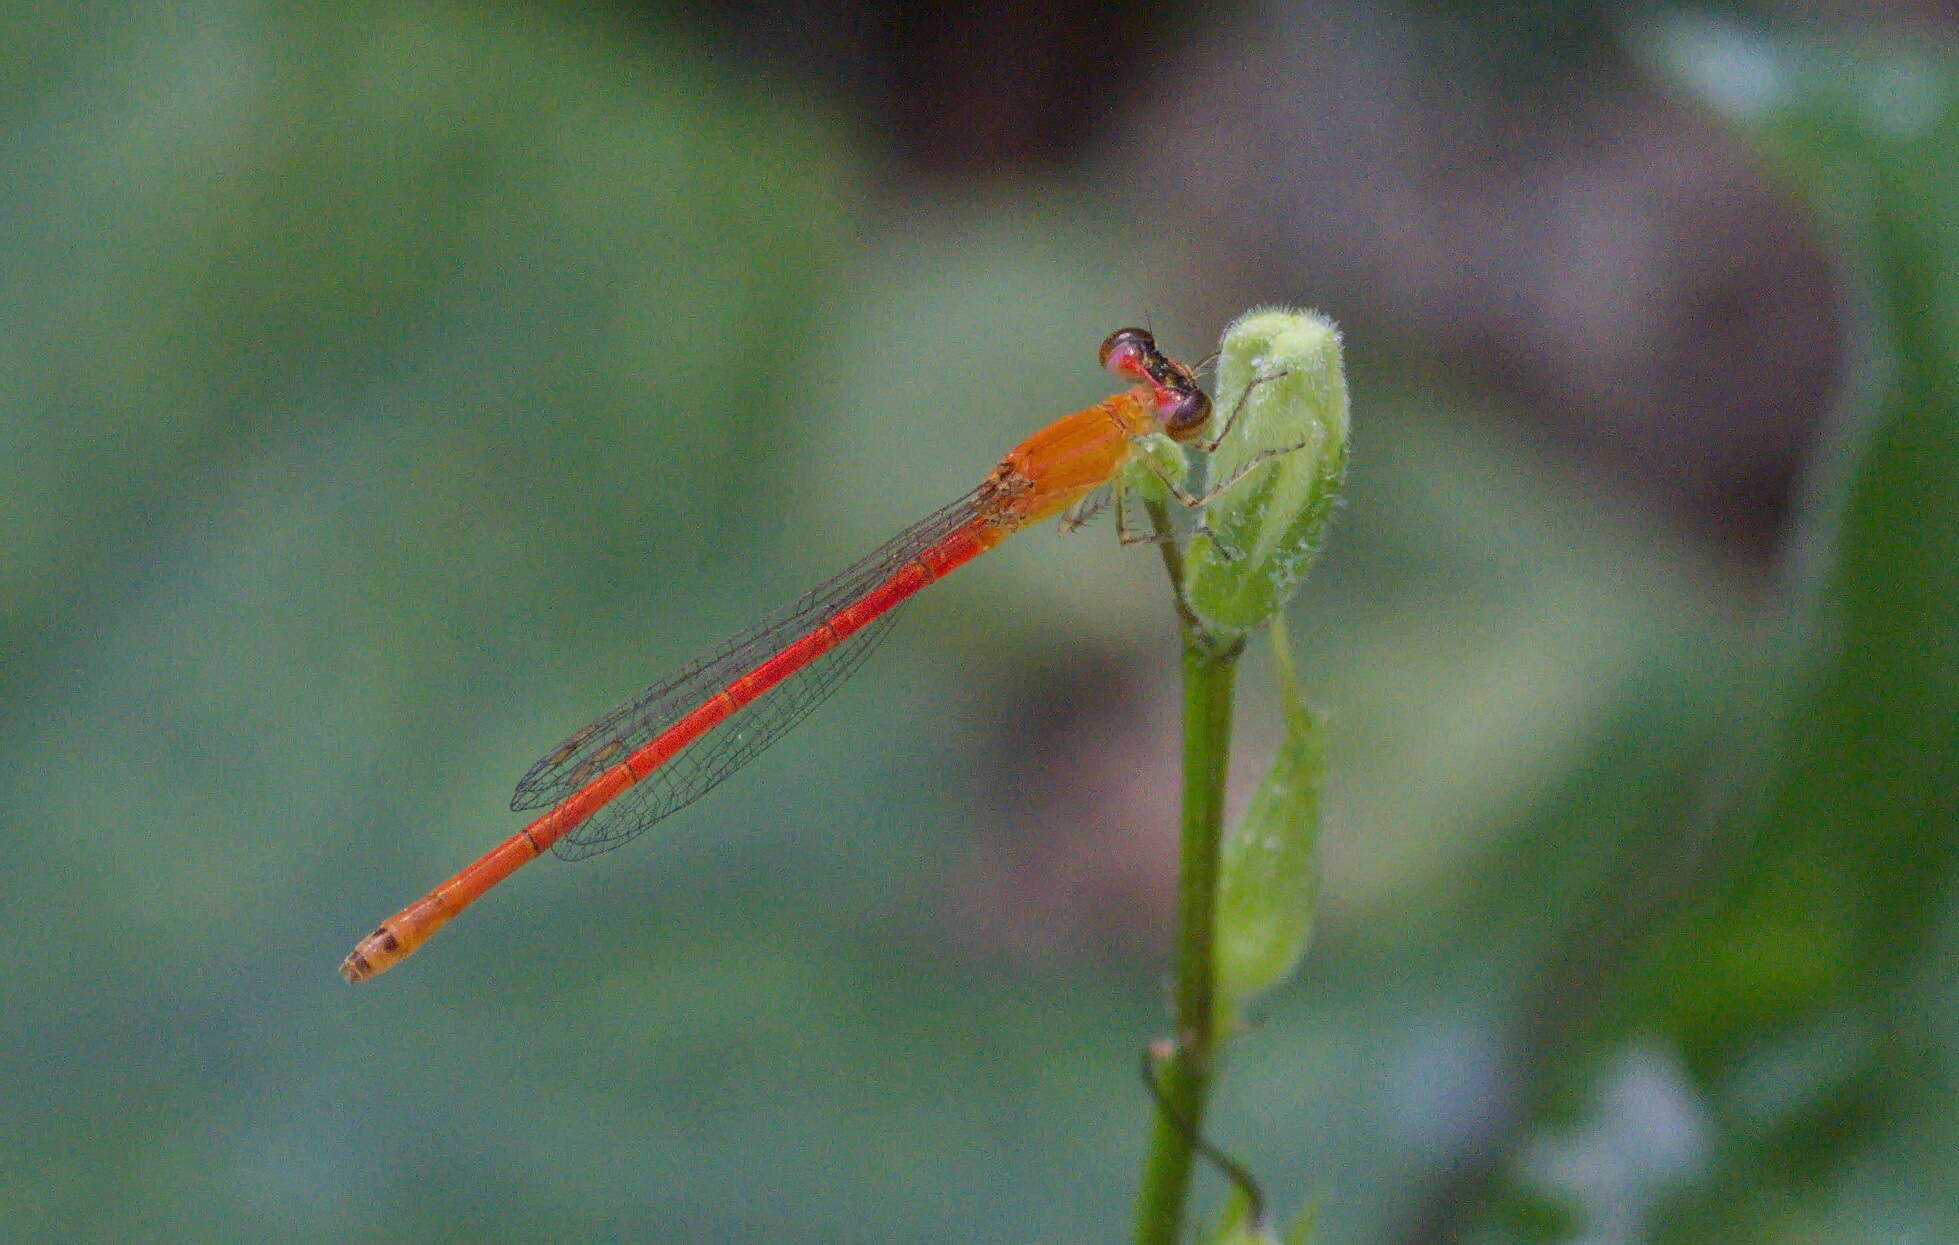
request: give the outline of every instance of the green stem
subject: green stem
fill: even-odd
[[[1181,1237],[1196,1139],[1201,1133],[1214,1057],[1214,944],[1225,777],[1228,763],[1235,670],[1243,642],[1219,643],[1185,614],[1182,623],[1184,687],[1184,777],[1174,1003],[1176,1038],[1161,1071],[1162,1096],[1169,1109],[1158,1111],[1138,1201],[1135,1240],[1141,1245],[1174,1245]]]

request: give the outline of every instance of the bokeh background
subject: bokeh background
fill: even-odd
[[[1027,430],[1106,391],[1092,352],[1106,331],[1140,320],[1192,359],[1247,305],[1313,305],[1344,324],[1355,404],[1353,478],[1327,557],[1291,613],[1302,673],[1333,740],[1318,940],[1300,975],[1235,1043],[1210,1130],[1328,1241],[1959,1240],[1959,794],[1959,100],[1949,4],[1803,1],[1671,11],[1607,3],[1060,4],[971,12],[897,0],[844,6],[252,3],[9,5],[0,98],[0,787],[8,820],[0,1216],[10,1239],[1110,1240],[1124,1235],[1149,1116],[1135,1055],[1164,1026],[1175,790],[1174,626],[1156,558],[1089,532],[1030,531],[921,598],[886,649],[788,744],[626,853],[527,870],[393,975],[351,990],[333,972],[353,938],[517,824],[503,809],[515,777],[570,729],[964,489]],[[1254,777],[1277,731],[1264,665],[1246,670],[1237,777]]]

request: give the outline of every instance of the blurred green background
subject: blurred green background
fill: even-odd
[[[1026,431],[1107,391],[1092,352],[1108,330],[1145,319],[1186,359],[1255,301],[1314,305],[1345,323],[1355,405],[1353,478],[1326,560],[1291,613],[1308,692],[1332,724],[1325,895],[1313,954],[1233,1048],[1211,1129],[1291,1209],[1317,1199],[1323,1240],[1879,1241],[1959,1239],[1959,903],[1959,89],[1937,5],[1748,5],[1668,19],[1607,4],[1066,5],[975,14],[893,2],[807,13],[758,0],[731,11],[632,5],[12,5],[0,19],[11,71],[0,83],[0,786],[11,823],[0,1218],[10,1239],[1111,1240],[1124,1233],[1148,1117],[1135,1054],[1163,1025],[1176,779],[1174,626],[1156,558],[1089,532],[1030,531],[916,601],[896,639],[789,743],[625,853],[527,870],[396,973],[352,991],[332,971],[356,936],[517,825],[503,809],[516,776],[566,732],[966,488]],[[1258,662],[1243,689],[1239,778],[1254,776],[1277,730]]]

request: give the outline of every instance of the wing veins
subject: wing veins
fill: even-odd
[[[708,652],[572,735],[534,764],[517,785],[510,804],[514,812],[556,805],[595,777],[602,765],[616,760],[657,736],[739,674],[755,667],[795,638],[884,581],[930,545],[974,516],[983,490],[976,488],[907,528],[856,563]],[[837,666],[836,654],[863,649],[842,673],[852,671],[874,645],[857,639],[866,632],[885,633],[895,609],[729,719],[734,722],[752,716],[744,711],[777,699],[779,692],[821,677],[819,670]],[[717,733],[716,727],[638,785],[643,787]],[[810,710],[806,707],[776,734],[784,732]]]

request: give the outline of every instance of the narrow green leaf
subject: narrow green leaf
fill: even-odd
[[[1844,258],[1853,315],[1845,408],[1828,432],[1797,522],[1794,623],[1776,644],[1786,663],[1765,699],[1779,719],[1744,797],[1746,849],[1737,851],[1726,906],[1703,910],[1720,928],[1697,927],[1675,953],[1700,965],[1704,977],[1670,966],[1660,977],[1682,1014],[1700,1016],[1708,1046],[1732,1046],[1733,999],[1761,991],[1755,1017],[1833,1005],[1851,990],[1879,1009],[1895,1006],[1900,980],[1934,944],[1959,867],[1959,417],[1959,107],[1959,59],[1919,48],[1809,43],[1710,20],[1674,20],[1656,28],[1660,57],[1738,125],[1802,191]],[[1712,957],[1704,950],[1777,929],[1778,960],[1811,970],[1779,980],[1746,957]]]
[[[1249,1206],[1241,1191],[1234,1188],[1217,1224],[1201,1238],[1205,1245],[1279,1245],[1277,1239],[1265,1228],[1248,1220]]]
[[[1210,1229],[1202,1234],[1200,1239],[1207,1245],[1234,1245],[1247,1240],[1245,1221],[1247,1204],[1241,1193],[1233,1188],[1216,1224]]]
[[[1267,1232],[1254,1229],[1240,1220],[1220,1230],[1207,1238],[1211,1245],[1278,1245],[1276,1239]]]
[[[1311,1245],[1316,1234],[1321,1206],[1321,1199],[1315,1195],[1302,1208],[1287,1229],[1284,1239],[1285,1245]]]
[[[1283,609],[1317,555],[1345,474],[1350,411],[1339,334],[1332,322],[1315,314],[1281,308],[1247,312],[1226,329],[1221,346],[1215,420],[1228,430],[1208,466],[1212,489],[1248,471],[1205,506],[1204,522],[1211,535],[1191,541],[1185,597],[1193,612],[1214,632],[1226,636],[1245,633]]]
[[[1240,820],[1227,832],[1221,850],[1216,951],[1216,993],[1220,1031],[1233,1023],[1244,1003],[1280,983],[1293,971],[1309,944],[1318,886],[1319,803],[1324,767],[1324,745],[1318,720],[1297,694],[1283,622],[1275,619],[1271,628],[1275,667],[1285,718],[1285,734],[1272,767],[1255,790]]]

